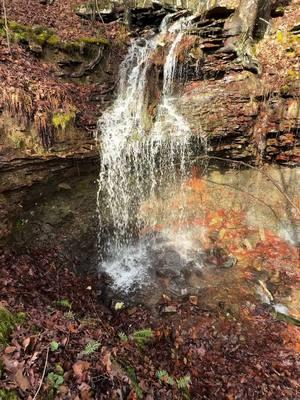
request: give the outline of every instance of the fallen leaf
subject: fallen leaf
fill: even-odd
[[[18,349],[14,346],[10,346],[6,347],[6,348],[4,352],[5,354],[9,354],[13,353]]]
[[[32,338],[28,337],[24,339],[22,344],[24,348],[25,352],[30,343],[31,339]]]
[[[103,356],[102,358],[102,362],[105,367],[107,372],[111,372],[112,367],[111,369],[112,364],[111,359],[111,353],[108,351],[106,351]]]
[[[28,379],[28,378],[23,375],[23,371],[20,369],[19,368],[15,374],[14,379],[17,384],[20,388],[21,390],[25,391],[30,388],[30,383]]]
[[[84,400],[90,400],[91,398],[90,390],[90,386],[88,384],[84,383],[82,383],[79,388],[81,396],[81,399]]]
[[[197,305],[198,303],[198,297],[196,296],[190,296],[189,298],[189,302],[193,305]]]
[[[79,381],[82,381],[84,376],[84,372],[88,370],[90,366],[90,363],[86,361],[78,360],[73,366],[73,368],[74,374]]]

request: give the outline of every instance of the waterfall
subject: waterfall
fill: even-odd
[[[188,125],[176,108],[176,99],[174,95],[174,86],[175,78],[178,73],[176,51],[184,35],[188,22],[184,17],[168,27],[169,16],[162,23],[160,33],[148,39],[136,40],[132,43],[127,55],[120,68],[120,81],[116,100],[110,109],[105,112],[99,121],[99,137],[101,157],[98,198],[98,205],[100,224],[99,238],[101,241],[105,220],[111,225],[110,234],[103,252],[105,258],[100,265],[111,274],[116,270],[119,278],[119,282],[123,287],[128,278],[126,274],[120,275],[120,269],[124,264],[126,268],[137,269],[141,267],[134,262],[144,251],[145,241],[133,241],[145,225],[155,225],[156,221],[147,221],[141,215],[139,208],[143,201],[152,197],[167,185],[179,178],[183,180],[187,176],[188,146],[190,130]],[[152,127],[147,114],[147,76],[151,63],[151,57],[166,35],[174,36],[174,40],[169,48],[164,67],[163,87],[155,121]]]

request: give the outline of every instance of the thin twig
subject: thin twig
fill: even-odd
[[[230,163],[233,163],[245,166],[245,167],[250,168],[261,173],[268,180],[274,185],[277,189],[286,199],[291,206],[300,214],[300,209],[293,202],[290,198],[281,188],[276,180],[273,179],[269,174],[254,166],[250,164],[243,161],[237,160],[228,159],[220,157],[214,156],[204,155],[206,156],[197,157],[197,159],[213,159],[223,161]]]
[[[41,389],[44,379],[46,371],[48,360],[49,352],[49,348],[48,346],[47,350],[45,362],[44,368],[40,383],[38,388],[33,398],[33,400],[37,400],[36,399]]]
[[[105,24],[99,8],[98,1],[99,0],[95,0],[95,2],[96,10],[98,14],[102,24],[103,24],[104,29],[106,34],[106,37],[108,37],[107,32],[106,26]]]

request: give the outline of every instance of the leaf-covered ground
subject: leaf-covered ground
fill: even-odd
[[[180,302],[165,297],[155,309],[150,310],[142,307],[123,308],[111,312],[101,305],[94,284],[95,280],[78,277],[71,272],[65,260],[59,260],[59,253],[53,251],[19,256],[9,253],[1,254],[1,306],[15,315],[20,312],[27,313],[25,322],[17,322],[7,342],[2,346],[1,363],[1,388],[14,392],[22,399],[33,399],[38,391],[37,398],[74,399],[217,399],[279,399],[298,400],[300,392],[300,353],[299,328],[275,320],[266,308],[247,302],[237,315],[221,305],[214,309],[207,307],[191,298]],[[9,398],[7,392],[0,391],[0,398]],[[170,313],[165,313],[165,306],[173,306]]]
[[[119,27],[114,23],[105,26],[97,20],[89,21],[81,18],[76,15],[75,7],[83,2],[76,0],[57,0],[51,3],[32,0],[6,1],[6,13],[8,22],[10,39],[8,43],[3,19],[0,20],[0,109],[6,111],[18,122],[22,129],[31,129],[33,123],[40,136],[47,136],[43,140],[44,147],[49,147],[53,141],[51,137],[53,126],[51,119],[54,113],[62,112],[76,112],[76,125],[88,140],[94,131],[96,123],[102,111],[102,95],[112,88],[114,68],[106,65],[118,65],[120,56],[122,52],[122,40],[114,41],[115,36],[119,31]],[[68,75],[63,77],[59,64],[60,60],[55,55],[58,51],[55,47],[59,41],[67,46],[82,41],[88,42],[100,38],[108,42],[109,54],[104,57],[105,81],[98,77],[96,83],[88,79],[84,82],[74,79]],[[43,30],[38,43],[30,44],[32,39],[23,33],[23,29]],[[46,49],[48,43],[42,43],[43,53],[35,52],[32,48],[39,47],[43,35],[52,34],[53,43]],[[70,51],[68,62],[73,60],[74,52]],[[77,53],[84,58],[82,49],[77,49]],[[114,61],[110,62],[111,57]],[[3,11],[1,7],[1,16]]]

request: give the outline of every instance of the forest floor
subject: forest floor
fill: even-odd
[[[300,399],[300,351],[299,328],[275,319],[266,306],[246,302],[236,314],[220,305],[214,308],[207,307],[192,296],[182,300],[173,300],[165,296],[158,305],[150,310],[142,306],[108,309],[100,303],[95,279],[76,276],[64,260],[54,250],[19,256],[9,253],[2,253],[1,259],[1,312],[10,315],[11,327],[6,330],[6,338],[2,337],[1,378],[0,399],[127,399],[230,399],[273,399]]]
[[[21,122],[27,119],[34,120],[42,113],[48,114],[58,110],[76,110],[76,125],[81,128],[89,134],[95,129],[97,120],[102,111],[92,98],[111,87],[111,71],[108,71],[104,84],[99,78],[96,83],[87,81],[83,84],[78,80],[72,78],[68,79],[61,76],[61,70],[55,60],[55,44],[49,47],[52,51],[51,55],[45,60],[45,48],[42,55],[30,50],[30,46],[22,36],[22,29],[42,29],[47,34],[51,34],[54,41],[59,41],[67,45],[82,41],[87,41],[101,38],[108,41],[113,48],[113,57],[117,66],[118,65],[123,43],[120,39],[119,24],[113,22],[104,26],[101,22],[95,20],[86,20],[76,15],[75,7],[83,3],[79,0],[57,0],[51,4],[34,0],[12,0],[6,3],[6,11],[8,23],[12,25],[9,43],[4,30],[0,28],[0,85],[1,89],[0,100],[0,109],[7,108],[9,97],[13,95],[12,105],[9,110],[14,117],[20,117]],[[15,31],[18,39],[13,39]],[[115,40],[117,35],[119,41]]]

